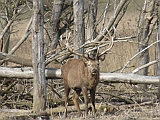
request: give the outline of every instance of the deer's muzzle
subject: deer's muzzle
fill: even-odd
[[[92,74],[97,74],[98,73],[98,69],[93,69],[92,72]]]

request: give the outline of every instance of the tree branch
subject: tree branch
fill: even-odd
[[[4,61],[8,61],[12,62],[26,66],[30,66],[31,68],[32,64],[32,60],[19,57],[15,56],[16,55],[11,55],[4,53],[0,52],[0,60]]]

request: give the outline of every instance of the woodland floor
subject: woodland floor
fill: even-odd
[[[153,105],[148,105],[142,106],[134,105],[132,106],[131,104],[131,108],[125,108],[130,106],[120,106],[120,108],[119,110],[112,113],[107,113],[98,111],[97,116],[96,118],[93,118],[92,114],[91,116],[90,114],[88,118],[83,117],[79,118],[76,117],[76,112],[71,112],[67,115],[69,115],[67,119],[64,120],[68,120],[72,119],[76,120],[91,119],[100,120],[159,120],[160,118],[160,108],[159,104],[151,104]],[[21,113],[22,112],[18,111],[19,116],[15,116],[16,112],[14,113],[12,113],[8,111],[8,113],[5,112],[5,116],[9,116],[1,119],[6,120],[32,120],[36,119],[38,120],[38,117],[33,117],[35,116],[26,113],[26,116],[22,115],[20,115]],[[51,115],[50,118],[50,120],[62,120],[63,118],[59,115]],[[41,118],[44,119],[43,115]],[[3,113],[1,112],[0,114],[2,115]],[[48,119],[47,117],[46,119]]]
[[[153,85],[148,87],[151,89],[145,90],[140,89],[137,85],[125,85],[120,83],[118,84],[111,84],[105,85],[100,83],[97,88],[96,97],[96,106],[97,110],[96,117],[94,117],[89,110],[89,114],[88,118],[85,118],[84,113],[84,109],[83,98],[81,95],[80,100],[80,106],[83,112],[82,117],[78,118],[77,115],[77,110],[76,112],[75,107],[73,104],[72,99],[70,99],[68,109],[68,118],[64,120],[67,120],[72,119],[76,120],[83,119],[107,120],[159,120],[160,118],[160,106],[157,100],[156,91],[157,91],[157,87]],[[1,96],[1,100],[5,100],[6,101],[2,101],[1,105],[0,114],[0,120],[40,120],[41,117],[44,120],[60,120],[65,118],[63,118],[64,110],[64,97],[63,88],[61,88],[62,90],[58,93],[63,96],[62,97],[62,98],[57,97],[56,94],[51,100],[48,93],[47,102],[47,108],[46,113],[43,113],[39,115],[34,114],[31,112],[32,108],[32,100],[31,96],[25,97],[21,96],[19,93],[15,93],[14,95],[8,94],[9,95],[5,98]],[[71,97],[72,95],[72,91],[70,95]],[[18,94],[19,94],[19,98],[18,99]],[[90,105],[89,103],[89,107],[90,109]],[[11,100],[12,97],[12,102]]]

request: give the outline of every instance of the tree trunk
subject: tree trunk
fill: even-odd
[[[4,28],[4,26],[8,25],[7,24],[7,20],[2,17],[2,15],[3,17],[5,13],[0,13],[0,34],[3,32]],[[0,50],[2,53],[4,46],[4,41],[6,37],[5,35],[0,41]],[[1,11],[3,10],[1,9],[0,9]]]
[[[140,17],[138,25],[138,34],[137,32],[138,40],[138,46],[137,51],[139,52],[148,46],[149,36],[148,35],[150,31],[150,25],[153,18],[152,17],[154,9],[155,3],[154,1],[146,0],[145,0],[144,4]],[[137,67],[141,66],[148,63],[149,61],[149,53],[148,48],[147,50],[141,53],[137,58]],[[148,75],[148,67],[145,67],[145,68],[139,71],[138,74],[144,75]],[[147,85],[142,85],[142,88],[146,89],[147,87]]]
[[[34,80],[33,85],[33,111],[34,113],[38,113],[44,111],[46,108],[46,91],[45,74],[45,70],[44,47],[44,35],[43,31],[44,31],[43,27],[44,23],[44,10],[43,6],[44,6],[43,0],[33,0],[33,22],[32,35],[33,33],[32,40],[32,45],[33,67],[33,75]]]
[[[87,17],[88,15],[87,24],[87,39],[88,41],[92,41],[96,36],[96,24],[97,10],[98,0],[89,0],[88,9]]]
[[[74,20],[74,50],[78,49],[80,46],[84,44],[85,40],[85,36],[84,21],[84,1],[82,0],[73,0],[73,4]],[[80,53],[83,54],[83,49],[81,49],[77,51]],[[78,58],[78,56],[75,56],[75,58]]]
[[[160,59],[160,42],[158,42],[155,47],[155,59]],[[158,7],[157,6],[158,11],[158,15],[159,23],[157,24],[158,26],[157,36],[157,40],[160,40],[160,8]],[[156,63],[158,64],[155,64],[155,75],[160,76],[160,62]],[[159,81],[158,92],[158,97],[157,95],[158,98],[159,103],[160,101],[160,79],[159,77]],[[160,2],[159,0],[159,4],[156,4],[160,6]]]
[[[156,59],[160,59],[160,42],[157,43],[157,45],[156,45]],[[155,75],[160,76],[160,62],[157,63],[155,67]],[[159,78],[159,86],[158,86],[158,99],[160,103],[160,78]],[[160,26],[159,26],[159,29],[158,29],[158,36],[157,37],[159,37],[157,39],[160,40]],[[160,24],[159,24],[160,25]]]
[[[88,12],[87,16],[88,14],[87,25],[87,41],[93,41],[95,39],[96,35],[96,29],[97,25],[96,24],[97,10],[98,0],[89,0],[88,8]],[[93,58],[97,52],[97,50],[96,50],[92,53],[93,55],[92,54]]]
[[[54,3],[52,11],[51,20],[50,22],[52,30],[51,29],[52,32],[51,37],[52,43],[51,48],[52,46],[52,50],[56,49],[56,46],[57,48],[60,32],[59,34],[59,29],[60,25],[59,27],[61,13],[62,13],[63,4],[65,0],[54,0]]]

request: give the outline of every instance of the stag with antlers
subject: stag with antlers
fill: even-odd
[[[101,53],[99,54],[97,51],[97,55],[93,58],[87,57],[74,51],[68,44],[66,45],[68,49],[68,51],[72,53],[73,54],[77,55],[84,59],[76,59],[74,58],[70,59],[61,67],[62,75],[64,81],[64,85],[65,91],[64,89],[65,95],[65,117],[67,117],[67,109],[69,93],[72,88],[74,91],[73,97],[73,101],[75,105],[78,112],[78,116],[80,117],[81,116],[81,112],[78,101],[78,98],[81,92],[82,92],[84,98],[85,108],[86,117],[88,114],[88,102],[89,102],[87,90],[88,91],[89,89],[90,93],[90,98],[92,105],[92,111],[95,115],[96,111],[95,106],[95,98],[96,86],[98,85],[99,81],[100,70],[99,65],[99,61],[102,55],[104,54],[112,48],[113,44],[113,39],[112,39],[108,48]],[[83,60],[85,59],[85,61]]]

